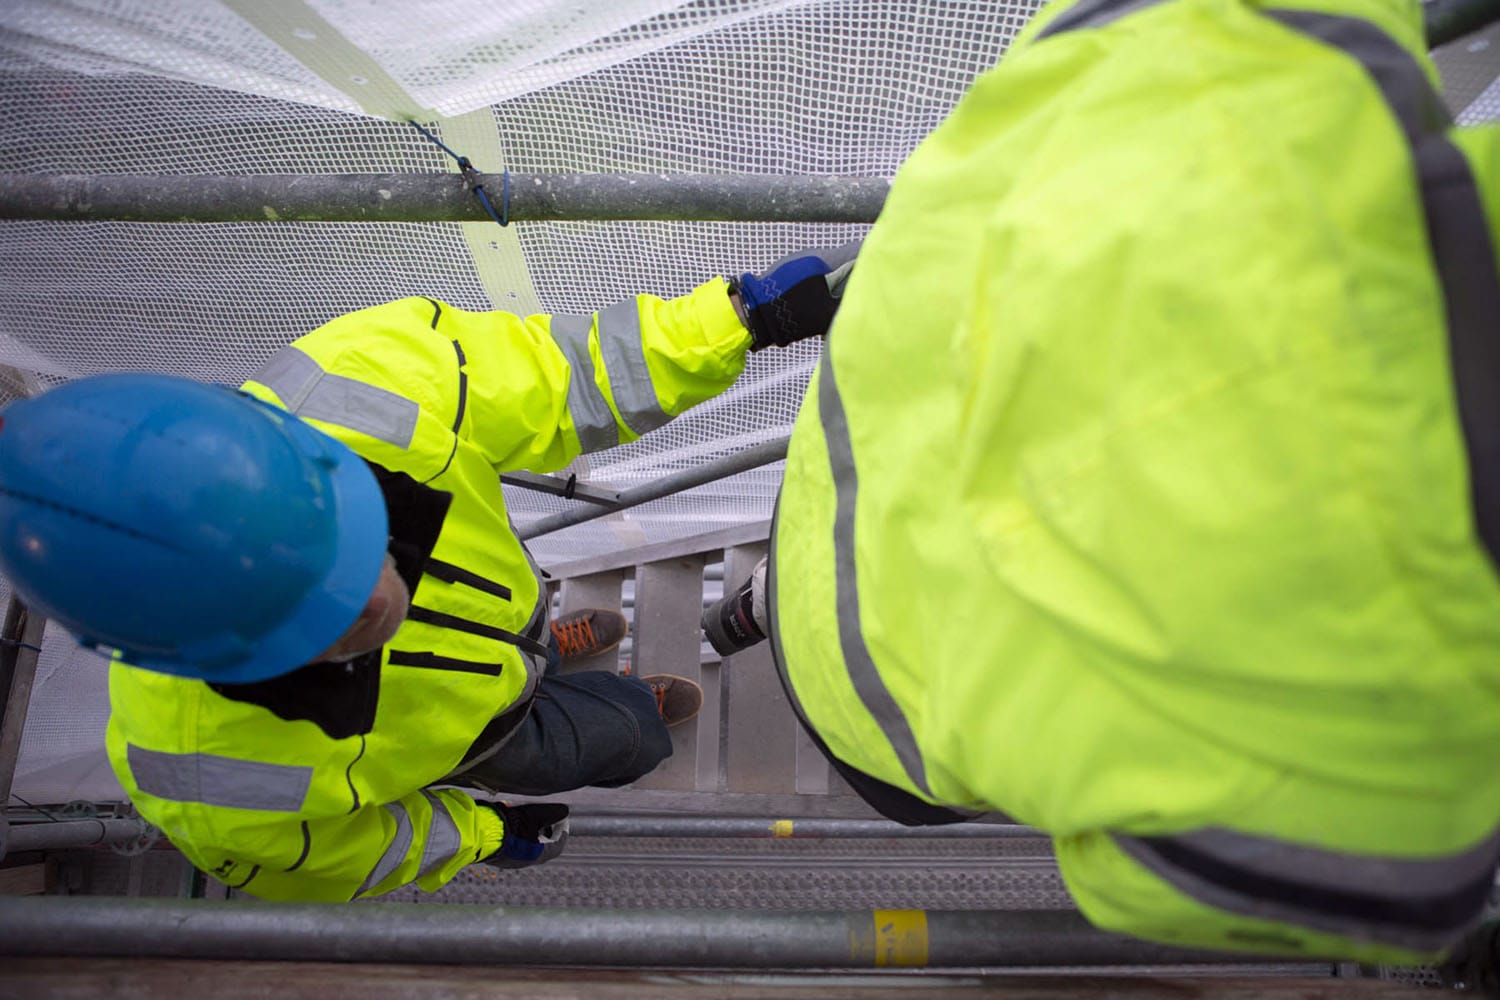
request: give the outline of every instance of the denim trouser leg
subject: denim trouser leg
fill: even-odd
[[[582,671],[564,675],[543,675],[531,711],[500,751],[455,780],[462,784],[471,781],[493,792],[526,795],[546,795],[590,785],[612,787],[627,784],[650,772],[672,753],[671,742],[650,688],[640,680],[606,671]]]

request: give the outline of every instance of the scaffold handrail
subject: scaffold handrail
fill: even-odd
[[[1104,932],[1072,910],[861,910],[806,912],[711,910],[542,908],[425,905],[388,903],[330,904],[54,896],[0,899],[0,956],[85,956],[463,964],[743,968],[998,967],[1211,964],[1227,961],[1223,953],[1172,947]]]
[[[92,175],[0,173],[0,219],[169,223],[278,222],[438,222],[491,221],[461,175],[442,173],[315,175]],[[873,223],[886,197],[890,181],[881,177],[733,174],[509,174],[508,221],[627,220]],[[503,175],[479,174],[479,180],[500,191]]]

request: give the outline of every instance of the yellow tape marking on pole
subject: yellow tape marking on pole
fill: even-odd
[[[794,826],[794,821],[783,819],[773,821],[770,828],[773,837],[780,838],[788,838],[793,836]]]
[[[925,910],[874,910],[873,917],[875,940],[875,966],[880,967],[925,967],[928,961],[929,939]]]

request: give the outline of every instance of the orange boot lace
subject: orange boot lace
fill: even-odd
[[[584,654],[597,647],[597,642],[591,623],[587,618],[580,618],[560,626],[555,621],[551,625],[552,630],[557,639],[561,657],[567,658]]]

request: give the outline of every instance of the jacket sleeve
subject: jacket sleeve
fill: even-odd
[[[558,470],[579,454],[631,441],[690,407],[730,387],[743,369],[751,338],[729,300],[727,282],[719,277],[674,300],[642,295],[589,315],[523,316],[501,311],[470,312],[428,298],[407,298],[339,316],[272,355],[244,384],[243,390],[310,420],[369,460],[425,481],[447,467],[457,437],[468,448],[477,449],[496,470]]]
[[[348,815],[302,819],[288,818],[264,823],[236,822],[232,831],[219,829],[223,824],[214,824],[216,837],[233,847],[219,848],[173,839],[198,866],[228,886],[265,900],[339,902],[381,894],[412,882],[432,892],[454,878],[461,869],[493,853],[500,845],[504,826],[497,813],[454,789],[423,789],[384,804],[365,804]]]
[[[1257,879],[1246,886],[1254,896],[1238,897],[1236,892],[1221,887],[1198,890],[1199,899],[1169,882],[1122,848],[1120,838],[1100,830],[1055,837],[1054,846],[1060,870],[1069,892],[1087,919],[1099,929],[1183,947],[1292,956],[1300,960],[1332,956],[1374,964],[1412,965],[1430,964],[1441,956],[1439,947],[1418,948],[1400,941],[1401,923],[1374,917],[1355,930],[1359,918],[1332,921],[1309,904],[1302,919],[1296,917],[1308,894],[1277,898],[1275,886]]]
[[[589,315],[518,316],[501,312],[471,313],[456,311],[449,328],[463,351],[469,414],[460,431],[499,470],[527,469],[544,472],[560,468],[578,455],[627,443],[729,387],[742,371],[751,338],[733,309],[725,281],[716,278],[684,296],[667,300],[644,294]]]

